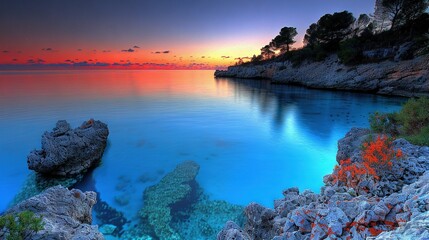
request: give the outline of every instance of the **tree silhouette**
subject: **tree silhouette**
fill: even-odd
[[[382,0],[383,10],[388,17],[391,22],[391,29],[394,29],[411,21],[415,20],[421,16],[425,11],[428,7],[428,0]]]
[[[270,59],[275,56],[275,52],[272,49],[270,45],[266,45],[262,48],[261,49],[261,54],[263,59],[265,60]]]
[[[270,46],[275,50],[280,50],[280,54],[281,53],[289,52],[290,48],[290,44],[291,45],[296,42],[294,39],[296,37],[297,33],[296,28],[292,27],[284,27],[280,30],[279,35],[278,35],[271,41]]]

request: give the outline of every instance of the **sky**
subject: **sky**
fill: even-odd
[[[178,69],[218,69],[234,64],[238,58],[244,58],[259,54],[261,47],[269,43],[284,26],[296,27],[298,32],[295,47],[302,47],[302,39],[308,26],[325,14],[348,10],[356,17],[363,13],[369,14],[374,11],[375,0],[205,0],[29,0],[0,0],[0,69],[77,68]]]

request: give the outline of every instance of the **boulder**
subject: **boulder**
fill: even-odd
[[[28,168],[37,172],[47,175],[64,177],[77,175],[83,173],[95,164],[100,161],[107,143],[107,139],[109,132],[106,124],[92,119],[84,122],[79,128],[71,129],[70,125],[64,120],[59,120],[52,132],[45,132],[42,137],[42,150],[33,150],[29,155],[27,160]]]
[[[219,232],[217,236],[217,240],[251,240],[250,236],[242,230],[240,228],[238,225],[231,221],[228,221],[225,225],[221,232]]]
[[[34,240],[40,239],[63,240],[74,239],[101,240],[105,238],[99,231],[97,225],[91,225],[92,219],[91,211],[96,202],[96,194],[93,192],[85,192],[75,189],[69,190],[60,186],[52,187],[37,195],[18,204],[6,212],[6,214],[16,214],[23,211],[32,211],[36,216],[41,217],[44,225],[44,229],[36,233],[32,233],[28,238]],[[6,234],[0,230],[0,240]]]

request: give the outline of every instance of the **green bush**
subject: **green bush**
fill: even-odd
[[[396,114],[394,113],[384,113],[374,112],[376,113],[370,115],[369,119],[370,125],[370,127],[372,131],[378,133],[382,133],[391,136],[395,136],[399,134],[398,128],[398,124],[396,118]]]
[[[423,127],[419,133],[414,135],[406,136],[404,136],[405,139],[412,143],[416,145],[427,146],[429,146],[429,126],[425,126],[427,127]]]
[[[362,50],[360,41],[356,38],[352,38],[341,42],[340,47],[338,51],[338,56],[342,63],[346,65],[357,64],[361,62],[363,58]]]
[[[429,98],[420,98],[418,99],[411,99],[406,102],[398,113],[382,114],[377,112],[369,116],[369,119],[371,130],[376,133],[383,133],[395,137],[401,137],[406,139],[413,144],[418,145],[424,145],[429,146]]]
[[[17,214],[8,214],[0,217],[0,230],[5,230],[6,234],[6,240],[21,240],[25,239],[29,237],[33,234],[44,229],[44,224],[41,217],[37,217],[33,212],[29,211],[24,211]]]
[[[407,135],[414,135],[419,134],[423,127],[429,126],[429,98],[420,98],[418,99],[411,99],[405,103],[401,110],[398,114],[398,118],[399,122],[403,125],[403,133]]]

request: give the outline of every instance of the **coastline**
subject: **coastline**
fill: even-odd
[[[420,56],[410,60],[398,61],[394,61],[388,60],[377,63],[362,64],[354,66],[347,66],[341,63],[336,55],[331,55],[321,62],[303,62],[299,67],[294,67],[290,61],[280,62],[270,62],[259,65],[245,65],[231,66],[226,70],[216,70],[214,74],[216,78],[229,78],[267,79],[276,84],[287,84],[304,86],[309,88],[354,91],[372,93],[383,95],[409,97],[414,97],[429,96],[429,55]]]

